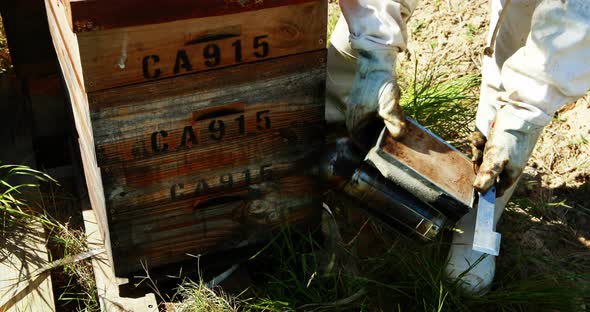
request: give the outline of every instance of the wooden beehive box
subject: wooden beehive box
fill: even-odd
[[[142,260],[151,268],[187,260],[190,254],[210,254],[264,239],[282,223],[312,224],[317,220],[321,204],[312,168],[323,140],[326,29],[327,5],[326,0],[243,0],[239,1],[203,0],[150,1],[80,0],[45,0],[49,24],[72,104],[89,194],[116,274],[121,275],[142,270]]]

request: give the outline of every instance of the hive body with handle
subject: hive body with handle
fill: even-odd
[[[317,222],[321,204],[313,170],[307,170],[316,163],[323,136],[327,2],[322,0],[232,1],[173,1],[164,3],[131,1],[74,1],[46,0],[48,21],[72,107],[90,200],[116,274],[124,275],[143,270],[142,264],[152,268],[180,262],[199,254],[213,254],[264,240],[283,223],[310,226]]]

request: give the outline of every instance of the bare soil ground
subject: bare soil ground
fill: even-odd
[[[486,45],[486,36],[489,23],[488,19],[488,0],[476,0],[472,1],[458,0],[453,1],[445,0],[423,0],[413,14],[408,29],[409,33],[408,50],[400,60],[400,67],[398,71],[401,77],[413,74],[416,62],[418,72],[424,71],[435,65],[443,67],[443,71],[448,79],[453,79],[467,74],[480,72],[482,53]]]

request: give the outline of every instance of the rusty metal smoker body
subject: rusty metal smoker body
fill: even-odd
[[[336,189],[360,208],[396,229],[402,234],[424,240],[433,240],[445,226],[452,225],[473,207],[474,193],[470,184],[473,178],[470,159],[440,138],[414,121],[408,118],[411,133],[405,143],[392,141],[386,129],[382,129],[376,144],[363,159],[352,141],[346,138],[339,138],[327,146],[321,166],[322,173],[331,189]],[[446,173],[455,172],[466,177],[446,176],[439,177],[426,172],[444,165],[454,167]],[[407,154],[419,151],[411,161],[405,161],[401,155],[401,149],[411,149]],[[425,159],[434,161],[428,170],[416,166],[412,161],[426,162]],[[414,144],[417,139],[428,141],[428,148],[418,147]],[[438,170],[442,175],[445,170]]]

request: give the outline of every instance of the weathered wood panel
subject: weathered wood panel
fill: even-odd
[[[0,284],[0,311],[15,312],[55,311],[55,307],[50,272],[39,273],[40,269],[48,263],[48,254],[45,244],[46,239],[43,227],[40,223],[23,224],[19,225],[6,223],[3,232],[9,235],[0,239]]]
[[[98,153],[98,163],[102,166],[122,161],[137,160],[179,152],[196,147],[215,145],[223,146],[234,141],[266,132],[281,131],[286,135],[282,129],[310,123],[321,123],[323,119],[323,82],[325,70],[323,63],[325,56],[324,52],[312,52],[271,61],[229,68],[177,78],[170,84],[166,80],[91,93],[89,97],[93,122],[93,131]],[[250,75],[247,73],[261,73],[268,69],[267,75]]]
[[[145,162],[127,167],[121,166],[105,169],[105,193],[111,213],[123,211],[130,206],[140,206],[152,203],[164,202],[187,196],[194,196],[206,193],[226,190],[243,185],[248,185],[263,181],[272,174],[273,178],[292,174],[298,170],[302,170],[306,168],[298,163],[307,163],[316,156],[319,142],[313,145],[300,143],[297,147],[286,149],[277,148],[275,152],[260,155],[259,151],[267,149],[252,147],[258,145],[252,140],[236,146],[232,146],[230,150],[210,155],[204,151],[197,155],[206,155],[202,159],[186,155],[183,160],[172,161],[167,163]],[[243,150],[244,154],[236,153]]]
[[[85,84],[87,91],[93,91],[218,68],[323,49],[326,41],[326,1],[315,1],[298,4],[228,15],[176,21],[162,24],[153,24],[81,33],[77,36],[80,49]]]
[[[232,68],[197,74],[190,78],[198,87],[190,93],[184,90],[190,85],[189,77],[175,78],[184,81],[176,84],[178,91],[169,90],[170,86],[162,81],[95,92],[90,95],[97,153],[101,167],[117,274],[126,274],[140,269],[140,260],[158,266],[187,260],[187,253],[210,253],[234,248],[240,244],[261,239],[280,223],[299,223],[312,221],[320,209],[318,186],[311,170],[323,141],[325,67],[323,50],[274,60],[270,76],[253,82],[247,73],[264,71],[266,62],[244,66],[243,70]],[[271,210],[275,216],[249,214],[251,204]],[[139,94],[137,102],[129,94]],[[298,63],[302,66],[279,66]]]
[[[106,254],[102,253],[92,258],[92,263],[93,271],[96,283],[96,288],[101,311],[106,312],[154,312],[158,311],[158,305],[154,294],[150,293],[138,298],[127,298],[119,296],[119,285],[129,282],[126,278],[119,278],[115,277],[113,268]],[[83,215],[88,245],[89,249],[100,249],[105,248],[104,243],[104,239],[100,232],[96,216],[92,210],[84,210]]]
[[[191,259],[190,255],[209,254],[242,246],[269,238],[273,230],[284,223],[313,225],[318,220],[321,204],[317,190],[317,183],[312,176],[291,176],[281,179],[249,186],[209,195],[145,207],[118,215],[116,221],[111,223],[111,232],[113,243],[113,253],[117,262],[116,271],[120,275],[141,270],[141,260],[150,267],[158,267],[163,265]]]
[[[187,253],[214,253],[263,239],[282,223],[307,223],[316,220],[320,209],[319,190],[312,168],[322,141],[324,113],[326,1],[296,0],[261,1],[263,8],[251,7],[236,11],[215,11],[234,14],[208,17],[169,21],[164,23],[73,33],[71,27],[97,26],[72,23],[70,11],[78,1],[46,0],[51,30],[71,99],[90,198],[98,219],[113,268],[118,276],[142,270],[140,260],[154,267],[187,260]]]
[[[257,64],[246,65],[240,70],[231,68],[179,78],[177,92],[168,91],[169,85],[162,81],[97,92],[90,94],[94,130],[99,164],[102,168],[105,185],[105,193],[111,212],[126,207],[170,200],[174,193],[185,194],[205,185],[208,190],[244,183],[249,184],[264,170],[269,172],[272,166],[275,175],[286,174],[297,166],[296,162],[304,160],[317,151],[322,141],[324,78],[324,52],[320,51]],[[251,82],[249,72],[259,73],[270,67],[268,78]],[[185,86],[191,86],[193,81],[198,90],[183,96]],[[130,94],[139,94],[136,101]],[[183,191],[175,189],[182,184]],[[222,77],[234,77],[227,81]]]
[[[166,79],[153,81],[148,84],[138,84],[89,93],[90,106],[93,119],[100,119],[110,116],[115,116],[125,114],[131,114],[148,109],[177,106],[175,97],[192,96],[196,93],[203,93],[217,89],[228,94],[236,93],[238,96],[248,89],[253,89],[249,84],[274,82],[281,85],[281,93],[290,89],[290,80],[307,80],[319,75],[323,78],[325,70],[326,55],[325,48],[313,52],[294,55],[287,58],[272,59],[261,62],[246,64],[216,70],[181,76],[174,79]],[[277,81],[287,74],[293,75],[285,81]],[[214,98],[215,93],[203,99]],[[167,104],[158,100],[167,99]],[[197,101],[198,97],[187,100]],[[318,90],[316,85],[313,90]]]
[[[314,127],[322,122],[321,118],[323,107],[316,105],[288,105],[283,98],[280,102],[249,105],[232,111],[218,111],[218,113],[229,113],[196,120],[190,118],[190,112],[187,118],[178,120],[153,119],[149,121],[159,120],[163,123],[147,122],[140,124],[127,124],[133,128],[123,133],[124,125],[116,130],[101,137],[96,137],[97,155],[100,167],[118,163],[153,158],[160,160],[167,159],[173,154],[182,153],[196,148],[205,149],[212,153],[229,145],[243,140],[255,143],[257,135],[263,136],[259,144],[268,145],[264,138],[275,133],[285,140],[301,140],[297,135],[296,131],[301,132],[303,127]],[[113,137],[121,138],[116,142]],[[229,106],[218,106],[223,109]],[[116,125],[120,120],[114,120]],[[312,132],[307,136],[313,136]],[[96,122],[97,126],[102,123]]]
[[[228,1],[210,0],[173,0],[161,1],[127,0],[123,1],[117,0],[69,0],[72,16],[72,26],[75,32],[80,32],[149,24],[162,23],[177,20],[232,14],[242,12],[318,0],[232,0]]]

